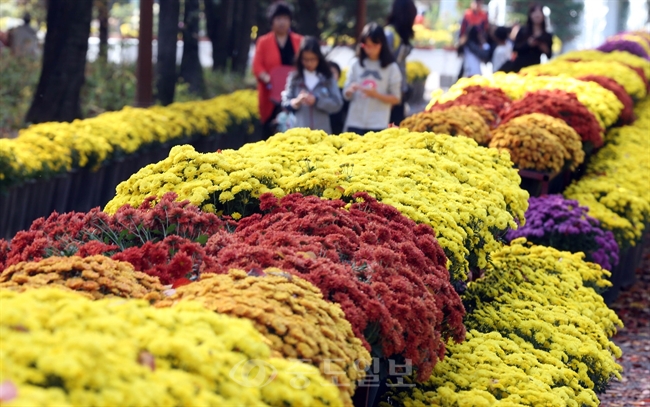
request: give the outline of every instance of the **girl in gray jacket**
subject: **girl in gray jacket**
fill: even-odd
[[[322,130],[331,135],[330,114],[336,113],[343,107],[343,100],[339,90],[338,85],[325,58],[322,54],[318,40],[313,37],[305,37],[302,42],[296,60],[296,71],[289,75],[285,89],[282,94],[282,107],[296,116],[296,122],[295,127],[307,127],[313,130]]]

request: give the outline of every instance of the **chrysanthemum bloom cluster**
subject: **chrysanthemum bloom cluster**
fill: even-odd
[[[46,219],[42,218],[34,222],[28,231],[18,232],[9,246],[5,246],[5,267],[23,261],[36,261],[51,256],[77,256],[107,255],[116,260],[129,261],[137,270],[160,278],[163,284],[173,283],[179,279],[191,277],[199,272],[203,262],[209,262],[199,242],[205,243],[209,236],[226,227],[226,223],[213,214],[203,212],[186,201],[178,202],[174,200],[178,195],[171,193],[162,197],[159,202],[153,205],[153,197],[148,198],[136,209],[127,205],[119,209],[113,216],[94,209],[87,213],[52,214]]]
[[[462,94],[462,89],[469,86],[475,85],[500,88],[510,97],[515,100],[522,99],[527,93],[542,90],[558,90],[574,94],[577,98],[594,116],[602,129],[608,128],[617,122],[623,106],[616,96],[610,91],[593,82],[586,82],[566,76],[527,76],[510,73],[497,72],[491,77],[476,76],[469,78],[462,78],[450,88],[445,97],[448,101]]]
[[[634,122],[634,102],[630,96],[625,91],[625,89],[612,79],[604,76],[592,75],[588,75],[577,78],[584,81],[589,81],[597,83],[613,92],[620,100],[624,107],[621,112],[618,124],[623,125],[628,125]]]
[[[18,293],[0,290],[3,311],[0,315],[0,334],[2,351],[0,355],[0,382],[17,390],[13,398],[3,398],[3,406],[46,405],[123,405],[147,407],[157,405],[228,405],[232,404],[282,406],[342,406],[338,389],[319,374],[318,369],[308,364],[271,357],[271,352],[265,338],[248,321],[217,314],[189,301],[167,309],[155,309],[142,300],[107,299],[92,301],[78,294],[57,289],[40,289]]]
[[[474,139],[479,145],[485,145],[489,142],[490,130],[483,117],[471,107],[454,106],[447,109],[429,112],[423,112],[410,116],[400,123],[400,127],[405,128],[413,132],[432,132],[442,134],[448,134],[452,136],[462,136]]]
[[[35,177],[46,177],[78,167],[95,167],[120,154],[129,154],[153,143],[162,143],[196,135],[208,135],[212,133],[225,133],[229,126],[250,122],[251,129],[258,116],[256,92],[244,90],[205,101],[195,101],[183,103],[176,103],[166,107],[157,106],[146,109],[126,107],[121,111],[104,113],[94,118],[66,123],[46,123],[34,125],[21,131],[17,139],[0,139],[0,189]]]
[[[607,134],[608,144],[592,158],[583,177],[569,186],[564,193],[567,198],[576,200],[589,208],[589,214],[599,220],[602,227],[613,232],[620,247],[623,248],[636,245],[640,240],[650,218],[650,191],[647,186],[647,175],[650,171],[650,160],[647,153],[650,149],[650,139],[648,135],[650,128],[650,98],[646,98],[636,106],[635,112],[637,119],[633,125],[610,130]]]
[[[536,348],[550,353],[563,361],[567,367],[579,374],[580,386],[599,392],[603,392],[612,376],[620,376],[621,367],[613,360],[622,353],[609,339],[622,324],[614,312],[608,309],[599,295],[591,287],[606,287],[609,283],[604,279],[610,274],[595,264],[582,261],[583,253],[575,254],[541,246],[526,247],[524,239],[518,239],[492,256],[492,266],[486,270],[485,278],[470,285],[466,299],[475,308],[466,319],[466,327],[486,333],[496,331],[510,338],[519,337],[532,344]]]
[[[584,162],[585,153],[582,147],[581,138],[579,134],[574,129],[567,125],[564,121],[545,114],[537,113],[521,116],[521,120],[525,119],[530,125],[543,129],[556,136],[567,151],[570,157],[565,160],[565,166],[574,171],[578,166]]]
[[[582,50],[578,51],[573,51],[557,56],[557,60],[569,60],[602,61],[615,61],[630,66],[636,70],[640,69],[643,71],[646,82],[650,77],[650,61],[642,57],[623,51],[604,52],[596,50]]]
[[[509,153],[512,160],[518,168],[523,169],[554,173],[559,173],[564,167],[566,162],[571,160],[572,156],[558,136],[543,128],[536,125],[535,121],[539,121],[540,118],[533,115],[523,115],[501,125],[492,132],[492,139],[490,143],[490,147]]]
[[[450,100],[446,95],[442,95],[438,98],[433,98],[427,107],[426,111],[444,110],[453,106],[473,106],[482,108],[487,110],[494,115],[489,124],[491,125],[496,124],[500,111],[510,105],[512,100],[502,89],[483,86],[474,85],[465,87],[459,90],[459,94],[454,95],[454,98]]]
[[[36,262],[22,262],[7,268],[0,275],[0,288],[22,291],[29,289],[45,287],[54,287],[76,291],[92,299],[98,299],[106,297],[118,297],[144,299],[153,302],[162,299],[164,288],[156,278],[135,270],[130,263],[116,261],[104,256],[99,255],[83,258],[75,256],[71,257],[52,257]]]
[[[579,101],[573,94],[557,90],[550,91],[546,90],[529,93],[520,100],[513,102],[509,108],[504,109],[501,113],[502,124],[526,114],[539,113],[545,114],[563,120],[580,135],[583,143],[588,143],[597,148],[603,145],[603,129],[599,125],[596,119]]]
[[[412,389],[390,395],[393,405],[414,406],[447,406],[464,405],[478,407],[541,406],[580,406],[597,407],[600,403],[594,391],[579,384],[579,374],[567,367],[559,355],[538,349],[529,343],[516,336],[510,338],[497,332],[484,333],[471,329],[467,334],[467,340],[463,343],[451,345],[445,359],[435,367],[434,372],[428,381]]]
[[[596,49],[599,51],[606,52],[619,51],[623,51],[646,59],[650,59],[650,52],[647,45],[639,38],[629,37],[613,37]]]
[[[317,366],[323,375],[339,386],[345,405],[352,405],[351,398],[354,394],[357,380],[362,380],[365,375],[364,366],[370,366],[370,356],[360,340],[354,336],[351,327],[339,305],[326,302],[319,289],[303,279],[288,274],[279,269],[270,268],[253,272],[249,275],[243,270],[230,270],[227,275],[203,274],[201,280],[179,288],[172,296],[156,304],[157,307],[167,307],[189,300],[198,302],[218,313],[251,320],[257,330],[270,340],[271,349],[286,358],[297,359]]]
[[[497,150],[478,147],[474,140],[429,133],[411,133],[404,129],[389,129],[361,137],[349,133],[330,138],[324,132],[294,129],[261,143],[249,144],[237,151],[227,150],[219,153],[199,154],[190,146],[174,147],[167,159],[146,167],[118,186],[117,196],[107,204],[105,211],[114,212],[124,204],[138,205],[148,196],[161,196],[170,191],[178,193],[180,199],[189,199],[193,204],[230,214],[235,218],[259,211],[259,196],[269,191],[278,197],[294,192],[334,199],[350,200],[353,193],[365,191],[382,202],[392,206],[414,221],[431,225],[451,264],[449,268],[453,280],[465,280],[468,269],[486,267],[488,252],[498,249],[500,244],[494,235],[516,226],[514,219],[521,219],[527,206],[528,194],[519,187],[520,179],[507,154],[500,154]],[[192,179],[180,177],[186,170],[194,174]]]
[[[529,198],[529,207],[526,213],[526,225],[517,230],[510,231],[506,236],[508,240],[523,237],[536,244],[553,247],[559,250],[585,253],[587,260],[598,264],[605,269],[611,271],[613,267],[617,265],[619,260],[619,247],[611,231],[607,231],[601,228],[598,220],[588,215],[589,208],[580,205],[577,201],[565,199],[560,195],[550,195],[537,198],[533,197]]]
[[[408,61],[406,64],[406,74],[408,83],[413,83],[416,81],[425,81],[430,73],[430,69],[420,61]]]
[[[613,61],[571,61],[559,60],[544,64],[531,66],[521,70],[521,74],[534,75],[567,75],[576,78],[586,75],[596,75],[605,76],[615,81],[624,88],[627,94],[631,97],[637,100],[647,96],[647,85],[637,73],[627,65]]]
[[[366,194],[355,195],[355,201],[347,211],[342,201],[330,201],[293,194],[279,200],[269,194],[262,196],[261,209],[270,212],[262,216],[258,214],[242,219],[233,234],[223,232],[210,238],[206,248],[219,267],[208,271],[225,272],[232,268],[249,269],[276,267],[306,280],[319,288],[326,300],[340,304],[354,332],[377,357],[400,355],[412,360],[420,379],[426,379],[445,349],[444,341],[451,338],[459,342],[465,337],[462,319],[464,311],[460,300],[449,280],[444,253],[435,240],[431,228],[426,225],[417,225],[390,206],[378,203]]]
[[[483,278],[470,283],[465,299],[471,310],[466,319],[469,329],[465,343],[449,345],[444,361],[436,365],[429,380],[406,391],[390,393],[390,397],[403,405],[437,405],[506,406],[517,405],[528,406],[551,405],[584,406],[599,406],[596,392],[601,392],[612,376],[619,376],[621,370],[612,357],[619,356],[621,351],[608,339],[622,323],[613,312],[606,307],[601,296],[597,293],[610,285],[606,278],[610,274],[595,264],[584,262],[581,253],[574,254],[540,246],[529,246],[524,239],[518,239],[492,256],[491,262]]]

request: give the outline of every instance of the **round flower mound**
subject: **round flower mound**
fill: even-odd
[[[379,203],[364,193],[358,193],[348,211],[344,209],[345,203],[339,200],[332,201],[292,194],[279,201],[270,194],[261,196],[261,210],[270,212],[264,215],[256,214],[241,220],[233,234],[224,232],[210,238],[206,248],[220,266],[215,272],[225,272],[232,268],[246,269],[276,267],[306,280],[320,289],[325,299],[340,305],[355,334],[375,356],[387,358],[395,354],[411,359],[420,379],[426,379],[437,361],[444,355],[445,341],[451,338],[461,342],[464,337],[462,302],[449,281],[449,275],[445,267],[446,259],[429,225],[417,225],[390,206]]]
[[[444,110],[453,106],[478,106],[486,109],[495,115],[495,119],[499,115],[500,111],[510,104],[512,100],[503,90],[493,87],[473,85],[460,89],[458,94],[456,94],[450,99],[444,95],[438,99],[432,99],[426,109],[427,111]]]
[[[606,42],[597,48],[598,51],[606,52],[619,51],[624,51],[637,56],[647,59],[649,58],[648,52],[644,48],[642,45],[637,42],[627,39],[614,39]]]
[[[621,367],[615,361],[614,357],[620,357],[621,351],[609,338],[616,333],[616,326],[622,326],[621,322],[613,311],[609,310],[596,292],[584,285],[606,286],[604,279],[609,273],[595,264],[582,261],[583,253],[575,254],[541,246],[526,247],[524,239],[514,241],[492,256],[493,265],[486,272],[486,278],[469,286],[467,299],[475,309],[466,317],[466,327],[486,333],[497,331],[503,336],[513,339],[518,337],[530,343],[536,348],[554,354],[579,375],[580,385],[598,392],[604,391],[612,376],[620,377]]]
[[[580,384],[578,374],[566,366],[562,358],[555,352],[549,352],[539,349],[517,337],[511,338],[505,337],[497,332],[483,333],[471,329],[467,334],[467,339],[464,343],[450,345],[446,358],[434,368],[434,372],[428,381],[407,390],[390,392],[390,397],[394,405],[415,406],[492,406],[499,407],[522,406],[584,406],[597,407],[599,403],[596,393]]]
[[[630,66],[636,70],[641,69],[644,73],[643,78],[647,79],[650,78],[650,61],[646,59],[624,51],[620,51],[604,52],[596,50],[581,50],[579,51],[573,51],[560,55],[555,58],[558,60],[566,60],[605,61],[615,61]]]
[[[441,134],[447,134],[453,136],[462,136],[474,139],[479,145],[486,145],[489,141],[490,130],[483,117],[471,108],[456,106],[444,110],[429,112],[422,112],[408,117],[400,123],[400,127],[405,128],[413,132],[431,132]]]
[[[80,256],[105,255],[117,260],[130,262],[135,269],[160,278],[162,284],[171,284],[177,279],[191,277],[200,270],[194,267],[208,260],[199,242],[206,242],[209,236],[226,227],[226,223],[214,214],[202,212],[186,200],[176,203],[176,193],[167,193],[153,206],[155,197],[147,197],[137,209],[125,204],[113,215],[109,215],[96,208],[87,213],[73,212],[59,215],[55,212],[46,219],[41,218],[33,222],[29,230],[18,232],[5,251],[5,267],[24,261],[37,261],[50,256]]]
[[[570,159],[571,155],[558,136],[538,126],[530,120],[529,115],[524,115],[501,125],[493,131],[489,147],[508,152],[514,164],[520,169],[557,173],[563,169],[566,160]]]
[[[538,75],[567,75],[576,78],[586,75],[598,75],[607,77],[615,81],[624,88],[626,93],[631,97],[637,100],[647,96],[647,84],[643,82],[642,78],[631,68],[624,64],[613,61],[568,61],[560,60],[544,64],[530,66],[521,70],[521,74]]]
[[[144,299],[153,302],[161,299],[164,288],[156,278],[135,270],[130,263],[116,261],[103,256],[94,256],[83,258],[75,256],[71,257],[52,257],[36,262],[22,262],[7,268],[0,275],[0,288],[22,291],[33,288],[54,287],[76,291],[92,299],[98,299],[106,297],[118,297]]]
[[[525,97],[527,93],[542,90],[556,90],[574,94],[583,106],[587,108],[593,115],[602,129],[608,128],[617,122],[623,106],[614,93],[595,83],[582,81],[566,76],[535,76],[498,72],[491,77],[476,76],[469,78],[462,78],[448,90],[446,98],[452,99],[461,94],[463,88],[474,85],[500,88],[510,97],[515,100],[519,100]]]
[[[619,248],[612,232],[602,229],[598,220],[588,215],[589,207],[581,206],[578,201],[565,199],[560,195],[550,195],[538,198],[530,197],[529,202],[529,207],[526,213],[526,225],[517,230],[510,231],[507,235],[507,240],[523,237],[536,244],[553,247],[559,250],[585,253],[587,261],[593,262],[610,271],[619,263]]]
[[[619,122],[620,125],[628,125],[634,122],[634,102],[630,96],[625,91],[625,89],[612,79],[605,76],[593,75],[588,75],[577,78],[584,81],[589,81],[597,83],[613,92],[620,100],[624,107],[620,115]]]
[[[111,214],[125,204],[138,205],[150,195],[161,196],[172,190],[200,207],[209,206],[219,212],[238,218],[259,211],[259,197],[268,191],[279,197],[293,192],[349,201],[356,192],[367,192],[381,202],[392,206],[417,223],[425,223],[434,228],[438,241],[451,261],[449,268],[453,281],[466,280],[469,269],[484,268],[490,251],[495,250],[502,244],[495,236],[517,226],[514,219],[521,219],[527,207],[528,193],[519,187],[521,180],[507,154],[494,149],[480,148],[472,139],[429,133],[411,133],[404,129],[393,128],[361,137],[350,133],[331,138],[323,132],[297,128],[276,135],[265,142],[248,144],[236,151],[232,150],[206,154],[197,153],[191,146],[174,147],[166,160],[145,167],[118,186],[118,193],[106,206],[105,210]],[[188,168],[195,171],[196,179],[189,180],[173,175]]]
[[[178,288],[175,294],[155,306],[160,307],[169,306],[188,300],[197,301],[209,309],[219,313],[251,320],[257,330],[270,340],[271,349],[286,357],[312,364],[319,368],[324,377],[339,385],[344,404],[351,406],[357,380],[362,380],[365,375],[364,367],[370,365],[370,356],[360,340],[354,336],[350,325],[339,305],[325,302],[319,289],[303,279],[286,274],[279,269],[270,268],[263,271],[255,271],[249,275],[243,270],[230,270],[227,275],[204,274],[199,281]]]
[[[3,406],[46,405],[121,405],[138,406],[185,405],[207,405],[332,406],[342,406],[338,389],[321,376],[315,367],[295,361],[273,358],[264,337],[248,321],[217,314],[189,301],[172,308],[156,309],[141,300],[106,299],[92,301],[78,294],[57,289],[42,289],[18,293],[0,290],[3,311],[0,315],[0,334],[2,351],[0,355],[0,382],[17,388],[17,395],[10,400],[3,398]]]
[[[603,129],[599,125],[596,119],[579,101],[574,95],[563,91],[556,90],[550,91],[544,90],[529,93],[520,100],[512,103],[509,108],[505,109],[501,112],[501,125],[517,117],[533,113],[542,113],[563,120],[580,135],[583,143],[590,143],[593,147],[600,148],[603,144]]]
[[[548,131],[557,137],[568,152],[570,156],[567,160],[568,168],[573,171],[584,162],[585,153],[582,148],[581,137],[575,130],[566,124],[563,120],[555,118],[551,116],[539,113],[535,113],[524,116],[520,116],[521,120],[525,117],[530,124]]]

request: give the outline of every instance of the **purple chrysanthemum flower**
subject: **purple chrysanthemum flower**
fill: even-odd
[[[609,40],[596,49],[603,52],[621,51],[625,51],[630,53],[644,58],[649,59],[648,53],[646,51],[641,45],[636,42],[628,40],[620,39],[613,39]]]
[[[578,201],[565,199],[562,195],[550,195],[537,198],[533,197],[529,199],[529,207],[526,213],[526,225],[517,230],[510,230],[505,237],[509,241],[519,237],[524,237],[531,242],[571,252],[584,252],[587,260],[598,264],[605,269],[610,270],[619,263],[619,248],[611,231],[607,231],[601,228],[598,220],[588,215],[588,207],[578,205]]]

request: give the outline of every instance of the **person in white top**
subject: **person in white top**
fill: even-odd
[[[507,27],[498,27],[494,33],[494,38],[497,45],[495,48],[492,59],[493,72],[497,72],[503,67],[505,63],[511,60],[513,49],[511,42],[509,41],[510,29]]]
[[[328,63],[322,54],[319,41],[313,37],[305,37],[302,42],[296,60],[296,71],[290,74],[287,80],[285,89],[282,93],[282,107],[287,112],[293,113],[295,117],[294,127],[305,127],[315,130],[322,130],[331,134],[330,115],[339,111],[343,105],[343,99],[338,87],[337,81],[334,77]]]

